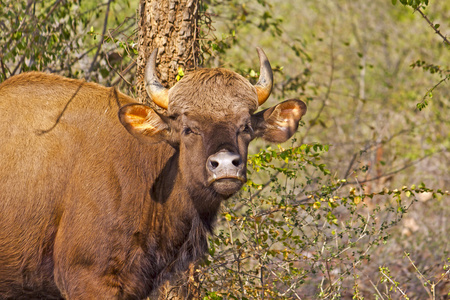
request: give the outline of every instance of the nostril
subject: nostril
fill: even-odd
[[[210,160],[210,167],[211,165],[212,169],[216,169],[219,165],[220,164],[216,161]]]
[[[236,158],[232,160],[232,164],[236,167],[240,167],[238,166],[242,163],[241,162],[240,158]]]

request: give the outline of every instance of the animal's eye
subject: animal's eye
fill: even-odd
[[[189,135],[194,133],[192,129],[189,127],[184,127],[183,130],[183,134],[185,135]]]
[[[252,133],[252,131],[253,131],[251,126],[249,125],[251,124],[247,124],[242,128],[242,132],[248,133]]]

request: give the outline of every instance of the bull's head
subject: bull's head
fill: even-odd
[[[147,91],[153,102],[167,111],[164,115],[157,114],[152,108],[142,104],[133,104],[122,107],[119,113],[120,120],[130,133],[142,140],[153,142],[166,141],[179,150],[179,163],[185,186],[194,191],[208,191],[221,195],[225,198],[238,191],[246,180],[246,165],[248,145],[255,138],[260,137],[268,141],[278,143],[286,141],[296,132],[299,121],[306,111],[306,106],[301,100],[288,100],[267,109],[254,114],[259,105],[263,104],[269,96],[273,85],[273,76],[269,61],[263,51],[257,48],[260,61],[260,77],[257,85],[252,85],[248,80],[236,73],[225,69],[199,69],[185,76],[172,89],[167,89],[160,84],[155,71],[157,50],[151,54],[145,72],[145,82]]]

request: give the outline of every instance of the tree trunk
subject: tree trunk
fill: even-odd
[[[162,84],[169,88],[176,83],[180,68],[184,72],[189,72],[197,67],[199,49],[197,38],[198,34],[197,27],[199,0],[140,0],[138,34],[139,43],[137,63],[137,99],[142,103],[146,103],[155,109],[161,111],[150,99],[146,92],[143,79],[147,58],[154,49],[158,48],[157,66],[159,78]],[[151,297],[151,299],[168,299],[172,300],[179,299],[198,299],[198,280],[195,274],[195,264],[192,264],[189,270],[163,286],[158,293]]]
[[[143,81],[145,66],[149,55],[155,48],[159,49],[157,64],[160,80],[163,85],[169,88],[174,85],[180,68],[185,72],[196,68],[198,52],[197,27],[198,10],[199,0],[140,0],[138,37],[139,43],[137,65],[137,86],[138,100],[143,103],[150,103],[150,100],[146,93]]]

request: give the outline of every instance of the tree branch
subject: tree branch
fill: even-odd
[[[434,155],[440,153],[445,152],[448,150],[444,148],[444,149],[426,155],[416,160],[409,163],[407,163],[400,167],[399,168],[387,173],[367,179],[360,181],[348,181],[344,184],[346,185],[351,184],[360,184],[373,181],[378,180],[384,177],[388,177],[392,175],[396,174],[400,172],[417,164],[427,158]]]
[[[443,35],[440,31],[429,19],[424,13],[421,9],[420,5],[416,10],[417,11],[422,15],[422,16],[428,23],[433,29],[435,32],[437,34],[442,38],[445,44],[450,45],[450,43],[446,36]]]
[[[107,4],[107,8],[105,13],[105,17],[103,27],[103,31],[102,33],[100,42],[98,44],[97,50],[95,54],[88,72],[88,74],[86,74],[86,80],[89,80],[90,76],[91,73],[95,65],[97,58],[102,46],[104,39],[106,31],[108,21],[110,6],[112,0],[109,0]]]

